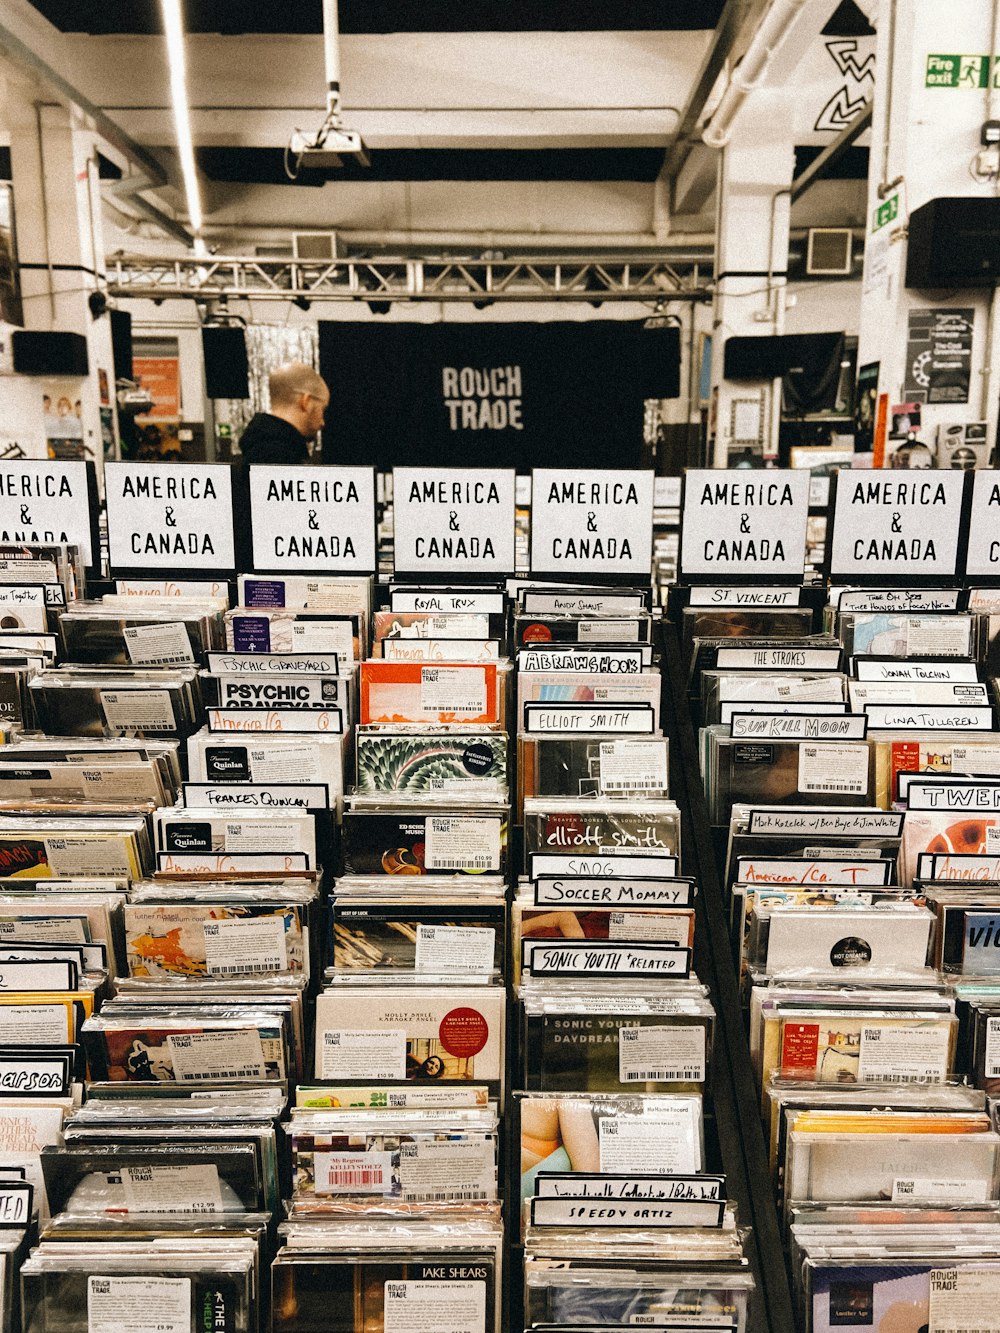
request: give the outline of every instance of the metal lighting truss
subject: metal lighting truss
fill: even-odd
[[[217,256],[153,257],[118,254],[107,258],[108,294],[119,297],[276,300],[319,301],[414,301],[483,303],[525,301],[620,301],[709,300],[710,266],[682,260],[679,268],[664,259],[629,258],[415,259],[346,258],[329,261]]]

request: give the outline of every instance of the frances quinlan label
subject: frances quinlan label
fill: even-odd
[[[684,577],[764,575],[775,578],[803,577],[809,501],[809,476],[807,472],[762,472],[750,474],[743,470],[690,470],[686,475],[682,524],[680,570]]]
[[[250,494],[254,569],[263,570],[370,572],[376,568],[374,474],[372,468],[332,466],[259,466],[250,468]]]
[[[632,573],[648,579],[651,562],[652,538],[653,472],[640,471],[535,469],[532,482],[531,569],[536,572]]]
[[[967,473],[959,471],[928,471],[908,475],[907,480],[891,473],[845,473],[838,478],[832,542],[831,573],[836,578],[880,576],[892,583],[914,575],[955,576]]]
[[[105,470],[105,481],[111,569],[195,569],[216,571],[235,568],[231,470],[227,465],[197,464],[130,463],[107,463]]]
[[[513,572],[515,561],[515,475],[513,470],[441,468],[395,468],[393,473],[394,517],[394,558],[396,570],[417,573],[443,573],[493,575]]]

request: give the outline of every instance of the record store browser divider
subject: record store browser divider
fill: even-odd
[[[220,465],[107,465],[108,569],[101,563],[93,476],[78,463],[0,463],[0,1124],[0,1297],[3,1329],[87,1333],[370,1333],[624,1330],[642,1324],[748,1332],[925,1326],[937,1333],[988,1328],[1000,1296],[996,1098],[1000,1093],[1000,739],[994,727],[1000,599],[996,474],[844,474],[833,492],[826,568],[807,570],[816,499],[802,473],[690,472],[683,483],[677,587],[667,588],[662,491],[645,471],[535,471],[528,569],[515,569],[522,493],[508,470],[396,469],[392,543],[376,525],[376,476],[366,467],[252,468],[245,485]]]

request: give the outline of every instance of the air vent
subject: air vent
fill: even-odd
[[[853,240],[851,230],[846,228],[817,228],[809,230],[806,269],[807,275],[818,276],[846,276],[852,273],[852,252]]]
[[[300,232],[292,234],[293,256],[298,260],[326,263],[334,261],[339,257],[336,232]]]

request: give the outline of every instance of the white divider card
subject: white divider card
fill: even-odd
[[[693,607],[738,607],[742,606],[765,607],[796,607],[800,606],[802,589],[798,587],[776,588],[762,587],[701,586],[691,588],[688,604]]]
[[[425,575],[461,575],[475,579],[513,572],[515,565],[515,474],[513,470],[446,468],[397,468],[393,469],[394,567],[397,572]]]
[[[679,508],[681,501],[682,481],[681,477],[671,477],[657,476],[654,481],[654,504],[656,508]]]
[[[235,569],[231,467],[218,464],[148,463],[119,463],[105,465],[105,484],[111,573],[151,570],[196,570],[211,575]]]
[[[967,580],[985,579],[991,582],[1000,580],[1000,471],[990,470],[974,472],[969,524],[968,549],[965,572]]]
[[[530,1202],[532,1224],[568,1227],[592,1227],[721,1228],[726,1206],[722,1201],[669,1199],[659,1200],[624,1198],[602,1200],[584,1196],[576,1199],[569,1197],[534,1197]]]
[[[648,704],[549,704],[529,702],[524,704],[524,729],[529,734],[573,733],[588,734],[654,734],[654,709]]]
[[[963,810],[993,813],[1000,811],[1000,779],[956,779],[944,782],[910,781],[907,788],[907,810]]]
[[[686,978],[690,972],[691,950],[674,944],[617,942],[581,943],[564,940],[556,941],[522,940],[522,966],[534,975],[561,976],[583,975],[590,976],[631,976],[654,975]]]
[[[682,580],[716,578],[741,580],[749,577],[802,581],[805,564],[806,532],[809,509],[809,475],[808,471],[762,470],[688,470],[685,475],[680,544],[679,573]]]
[[[676,878],[678,874],[678,857],[672,854],[612,852],[587,855],[533,852],[529,854],[529,878],[534,881],[548,876],[566,879],[573,877],[623,879],[646,878]]]
[[[543,1199],[614,1199],[643,1200],[720,1201],[726,1198],[726,1178],[721,1175],[699,1174],[647,1175],[641,1174],[538,1171],[534,1178],[535,1197]]]
[[[773,738],[793,740],[860,740],[866,737],[868,720],[865,714],[840,715],[792,714],[761,711],[757,712],[733,711],[731,718],[731,736],[742,738]]]
[[[956,578],[961,560],[961,534],[968,474],[960,471],[933,470],[916,472],[844,471],[837,474],[832,516],[833,527],[829,545],[829,575],[831,580],[867,584],[874,582],[905,583],[910,579],[948,581]]]
[[[648,581],[652,558],[652,523],[654,474],[650,471],[618,471],[607,469],[534,469],[532,476],[533,497],[531,527],[530,570],[555,575],[632,575]]]
[[[538,875],[534,885],[534,904],[540,906],[689,906],[693,900],[694,884],[692,880],[673,878],[644,878],[640,876],[617,878],[606,876],[580,877],[576,876]]]
[[[869,704],[864,707],[871,730],[899,729],[904,730],[977,730],[992,731],[994,720],[993,709],[987,706],[941,705],[897,705]]]
[[[41,544],[71,543],[81,546],[88,569],[95,568],[100,549],[97,534],[99,505],[94,467],[82,461],[38,461],[22,459],[0,462],[0,543]]]
[[[249,471],[253,566],[259,572],[307,571],[367,573],[376,570],[377,560],[374,469],[370,467],[325,466],[253,466]]]

